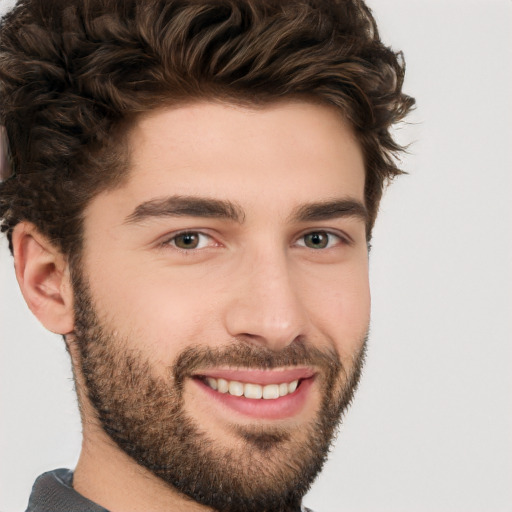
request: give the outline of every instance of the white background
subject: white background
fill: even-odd
[[[330,461],[304,502],[318,512],[384,512],[487,512],[512,511],[512,344],[510,339],[512,310],[512,148],[512,1],[506,0],[370,0],[385,42],[404,51],[409,68],[405,90],[417,98],[418,106],[409,125],[399,131],[401,141],[415,141],[402,164],[410,174],[397,180],[387,192],[375,231],[371,261],[373,316],[368,361],[357,397],[346,418]],[[58,467],[74,467],[79,452],[80,428],[68,360],[61,338],[48,333],[30,316],[13,278],[12,261],[3,242],[0,252],[0,512],[24,511],[33,479],[42,472]],[[0,12],[12,2],[0,0]]]

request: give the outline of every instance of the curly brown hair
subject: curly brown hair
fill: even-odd
[[[81,248],[82,212],[89,201],[99,192],[119,185],[128,174],[129,154],[124,135],[138,115],[160,107],[197,99],[218,99],[261,106],[293,95],[336,106],[351,124],[364,152],[366,171],[365,198],[370,217],[368,227],[369,239],[385,182],[400,173],[395,160],[402,149],[390,135],[390,126],[403,119],[415,101],[401,92],[405,67],[401,53],[396,53],[382,43],[372,13],[360,0],[22,0],[0,21],[0,125],[5,125],[10,145],[11,174],[0,185],[0,220],[11,244],[12,229],[22,220],[31,221],[67,255]]]

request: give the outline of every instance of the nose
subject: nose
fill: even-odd
[[[225,325],[230,336],[252,343],[261,345],[275,351],[281,350],[305,333],[307,322],[307,314],[298,292],[299,284],[293,277],[293,270],[287,260],[285,251],[276,250],[244,259],[243,264],[239,266],[232,280],[233,286],[230,290],[230,295],[225,312]]]

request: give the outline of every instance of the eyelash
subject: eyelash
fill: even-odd
[[[315,251],[325,250],[330,249],[338,245],[352,245],[352,241],[346,236],[326,230],[319,229],[306,232],[300,235],[295,241],[294,245]],[[215,240],[211,235],[200,231],[188,230],[175,233],[170,237],[165,239],[161,244],[162,247],[171,246],[176,250],[185,253],[189,253],[200,250],[207,249],[209,245],[202,247],[183,248],[176,245],[176,240],[180,237],[188,235],[193,236],[197,236],[201,238],[206,238],[210,240]],[[309,247],[304,243],[297,243],[309,235],[327,235],[329,239],[326,247],[314,248]],[[337,239],[337,243],[333,244],[333,239]]]
[[[299,244],[300,247],[304,247],[313,250],[324,250],[332,248],[338,245],[349,245],[351,243],[347,237],[340,234],[325,230],[316,230],[310,231],[301,235],[296,241],[303,240],[308,236],[314,235],[318,235],[327,236],[328,238],[326,247],[314,248],[309,247],[304,243]],[[337,243],[333,242],[337,239]]]
[[[201,240],[201,238],[205,238],[210,240],[214,240],[212,236],[208,234],[204,233],[200,231],[187,230],[173,234],[171,237],[167,238],[162,242],[161,246],[172,246],[174,249],[184,253],[189,253],[193,251],[200,250],[207,248],[207,246],[205,247],[181,248],[176,245],[176,241],[179,237],[190,236],[198,236]]]

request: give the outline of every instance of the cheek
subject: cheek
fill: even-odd
[[[304,295],[311,322],[323,335],[333,343],[340,354],[352,354],[359,349],[367,333],[369,324],[371,303],[367,265],[362,264],[358,267],[354,267],[348,272],[332,272],[323,278],[318,277],[315,282],[308,287],[308,292]]]
[[[210,342],[205,338],[210,337],[216,340],[225,341],[218,333],[213,334],[215,304],[205,293],[205,287],[192,285],[189,279],[181,279],[175,274],[166,276],[165,272],[142,272],[124,263],[109,272],[101,271],[91,272],[90,287],[96,309],[102,321],[119,336],[154,360],[159,360],[166,365],[171,364],[180,352],[192,344]]]
[[[98,314],[104,323],[135,348],[143,350],[150,358],[169,365],[185,349],[192,345],[222,346],[230,340],[222,322],[222,313],[236,287],[233,278],[234,273],[223,267],[197,269],[193,268],[175,269],[163,266],[142,264],[130,260],[125,255],[121,258],[112,258],[112,264],[89,265],[88,272],[91,291]],[[334,345],[339,354],[352,354],[359,348],[368,328],[370,309],[370,299],[366,258],[360,258],[345,265],[305,268],[296,265],[291,273],[295,288],[307,317],[308,331],[313,337]]]

